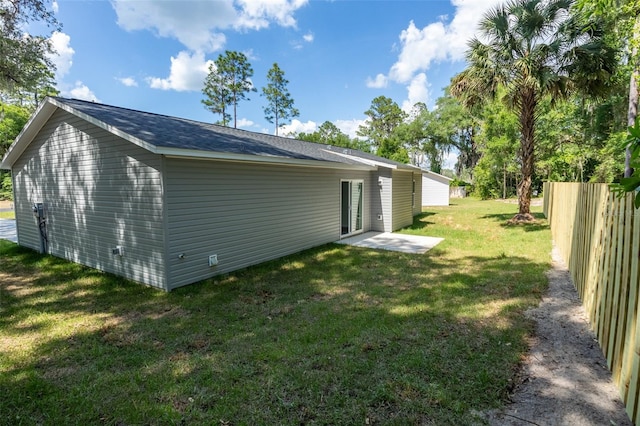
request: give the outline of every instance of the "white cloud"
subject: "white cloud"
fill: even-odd
[[[422,29],[418,29],[411,20],[407,29],[403,30],[400,35],[401,44],[402,48],[397,61],[391,68],[389,74],[389,78],[394,81],[401,83],[406,83],[411,80],[416,71],[428,69],[433,61],[439,61],[445,59],[447,55],[446,29],[442,22],[433,23]]]
[[[56,67],[55,77],[58,82],[66,75],[67,75],[73,63],[72,59],[75,53],[74,49],[70,45],[71,37],[63,32],[54,31],[51,36],[51,42],[54,50],[53,54],[49,56]]]
[[[58,2],[54,0],[52,3],[52,10],[56,15],[59,11],[59,6]]]
[[[295,118],[290,124],[283,125],[279,127],[278,135],[295,135],[301,132],[308,133],[314,133],[317,129],[317,123],[308,120],[305,124]]]
[[[205,61],[204,53],[191,53],[184,51],[180,51],[177,57],[171,57],[170,75],[166,78],[152,77],[148,78],[147,81],[151,88],[166,90],[187,91],[197,91],[202,89],[204,80],[208,73],[209,64],[213,63],[211,60]]]
[[[246,56],[248,60],[257,60],[258,58],[254,52],[253,49],[248,49],[242,52],[245,56]]]
[[[251,128],[256,126],[256,123],[253,121],[245,118],[241,118],[237,120],[237,127],[240,128]]]
[[[151,30],[161,37],[175,38],[190,50],[208,53],[222,49],[226,41],[226,37],[221,31],[230,29],[243,30],[250,29],[257,30],[268,27],[271,22],[287,27],[295,27],[296,21],[293,15],[295,11],[306,4],[308,0],[240,0],[190,1],[187,6],[181,1],[159,1],[143,0],[137,1],[113,0],[112,4],[117,16],[118,25],[127,31],[144,30]]]
[[[390,68],[388,75],[378,74],[374,79],[368,78],[366,82],[368,88],[385,88],[389,81],[406,85],[408,94],[407,98],[403,103],[402,110],[409,111],[416,102],[427,102],[429,95],[429,86],[426,73],[433,63],[448,61],[454,62],[464,60],[469,41],[477,34],[478,24],[487,11],[499,4],[505,0],[450,0],[455,9],[453,17],[449,22],[449,16],[445,15],[440,16],[438,21],[419,28],[415,25],[414,21],[410,21],[407,28],[401,31],[399,37],[400,43],[397,47],[399,51],[397,60]]]
[[[71,37],[63,32],[53,31],[50,40],[55,53],[48,56],[56,67],[55,77],[57,86],[62,96],[91,101],[96,102],[100,101],[93,92],[81,81],[76,81],[73,86],[63,81],[63,79],[69,72],[73,64],[73,58],[75,51],[71,46]],[[57,3],[54,2],[53,7],[56,13]]]
[[[182,1],[124,0],[112,0],[112,5],[117,15],[117,24],[126,31],[146,30],[153,31],[158,37],[175,38],[188,49],[179,53],[177,57],[171,57],[171,66],[169,78],[150,77],[146,80],[152,88],[181,91],[200,90],[207,73],[208,62],[204,61],[204,54],[221,50],[226,42],[225,30],[242,30],[267,28],[272,21],[284,27],[295,27],[296,23],[294,16],[295,11],[306,4],[309,0],[236,0],[190,1],[187,6]],[[249,60],[254,55],[250,50]]]
[[[314,40],[314,36],[312,33],[308,33],[304,35],[303,34],[302,39],[300,39],[291,41],[290,44],[294,49],[299,50],[303,48],[305,43],[312,43]]]
[[[479,23],[486,13],[491,9],[505,2],[505,0],[452,0],[452,4],[456,7],[456,12],[454,17],[449,26],[448,39],[450,55],[453,60],[463,60],[467,48],[468,41],[477,33]]]
[[[409,83],[417,73],[428,70],[432,63],[446,60],[455,61],[463,60],[468,41],[476,34],[479,22],[489,9],[503,2],[503,0],[450,0],[456,10],[453,18],[450,22],[446,22],[446,16],[442,16],[440,21],[432,23],[420,29],[411,21],[406,29],[400,33],[400,53],[397,61],[391,68],[389,74],[390,79],[399,83]]]
[[[352,139],[353,139],[358,137],[356,133],[360,126],[364,124],[366,120],[362,119],[362,120],[353,119],[351,120],[336,120],[334,123],[341,131],[347,135]]]
[[[125,86],[130,87],[137,87],[138,85],[137,81],[132,77],[125,77],[123,78],[116,78],[119,82]]]
[[[417,102],[421,102],[427,104],[429,99],[429,84],[425,73],[420,73],[415,76],[407,87],[408,94],[407,98],[403,103],[402,108],[405,112],[409,113]]]
[[[376,79],[371,79],[369,76],[366,81],[366,86],[369,88],[383,88],[387,87],[388,82],[388,78],[383,74],[379,74],[374,78]]]
[[[296,21],[293,15],[298,9],[307,4],[308,0],[238,0],[237,2],[241,7],[237,21],[233,25],[240,29],[250,29],[257,30],[268,27],[269,23],[272,21],[283,27],[296,27]]]
[[[69,72],[73,64],[73,57],[75,52],[71,45],[71,40],[70,36],[62,32],[54,31],[50,38],[54,51],[49,57],[56,67],[55,77],[58,88],[62,96],[91,101],[96,102],[100,101],[93,92],[81,81],[76,81],[73,86],[63,81],[63,79]],[[57,3],[54,3],[54,8],[56,7]]]
[[[226,40],[225,35],[214,30],[219,29],[225,29],[238,19],[237,13],[233,6],[232,0],[209,1],[192,1],[187,5],[179,1],[155,1],[145,0],[137,1],[115,0],[111,3],[117,15],[117,22],[119,26],[128,31],[143,30],[151,30],[161,37],[174,38],[191,50],[196,51],[210,52],[221,49]]]
[[[85,84],[80,81],[76,81],[74,86],[69,90],[62,90],[61,93],[64,96],[82,100],[97,102],[101,102],[95,95]]]

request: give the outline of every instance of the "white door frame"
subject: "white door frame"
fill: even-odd
[[[363,232],[364,224],[364,200],[364,179],[340,179],[340,237],[343,238],[361,233]],[[353,206],[353,188],[354,184],[361,184],[360,196],[358,200],[358,206]],[[348,194],[346,194],[348,198],[344,198],[344,193],[345,183],[349,183],[348,188]],[[354,211],[354,208],[358,208],[359,207],[360,211]],[[357,227],[359,223],[359,229]]]

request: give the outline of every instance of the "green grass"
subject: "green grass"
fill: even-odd
[[[0,211],[0,219],[15,219],[15,212],[13,211]]]
[[[422,256],[331,244],[174,291],[168,294],[0,241],[0,424],[218,424],[222,425],[367,424],[469,424],[473,411],[497,407],[505,401],[533,328],[522,312],[537,303],[546,286],[545,271],[549,268],[550,235],[545,222],[526,226],[507,226],[505,221],[515,213],[515,206],[493,201],[455,200],[452,207],[430,208],[402,232],[446,238],[439,246]]]

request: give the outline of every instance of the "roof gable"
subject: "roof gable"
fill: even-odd
[[[73,99],[55,98],[47,98],[39,107],[8,151],[0,166],[8,169],[20,156],[57,108],[62,109],[154,153],[175,156],[203,158],[233,159],[247,161],[261,161],[337,167],[374,169],[378,166],[419,170],[414,167],[359,151],[225,127],[181,118],[145,112]]]
[[[454,180],[454,179],[448,177],[437,173],[432,171],[424,170],[422,170],[423,175],[430,177],[435,178],[443,182],[450,182]]]

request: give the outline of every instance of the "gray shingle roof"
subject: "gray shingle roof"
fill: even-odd
[[[393,167],[414,169],[414,167],[355,150],[302,141],[294,139],[230,128],[222,126],[185,119],[73,99],[54,98],[56,101],[147,143],[160,148],[171,148],[211,152],[250,155],[300,160],[309,160],[356,165],[362,165],[364,160],[372,161]],[[336,155],[336,153],[349,155]]]

